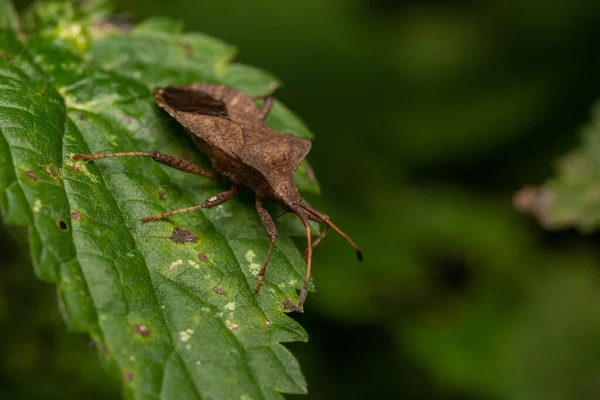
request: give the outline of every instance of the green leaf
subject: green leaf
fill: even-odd
[[[306,265],[290,237],[279,237],[261,293],[257,297],[251,293],[269,242],[251,202],[238,198],[209,211],[181,214],[168,220],[141,225],[139,218],[200,203],[225,188],[220,185],[157,164],[146,158],[125,158],[73,163],[73,154],[126,151],[157,150],[208,166],[179,125],[156,107],[151,94],[154,86],[200,82],[229,83],[235,74],[226,71],[236,49],[220,41],[198,33],[183,33],[175,22],[155,19],[134,27],[110,23],[105,2],[88,2],[86,8],[76,8],[71,2],[37,2],[26,15],[28,35],[16,32],[16,23],[0,18],[0,187],[2,216],[9,225],[30,225],[30,247],[35,270],[40,279],[57,284],[60,306],[69,329],[91,334],[102,356],[120,378],[127,398],[195,399],[200,398],[281,399],[280,393],[306,393],[306,385],[296,360],[281,343],[308,340],[302,327],[284,314],[284,300],[296,301]],[[278,102],[272,127],[304,137],[313,137],[302,122]],[[236,78],[250,94],[265,88],[263,72]],[[300,168],[298,178],[307,190],[319,190],[315,180],[307,178],[307,166]],[[285,222],[281,233],[297,230],[297,224]],[[12,9],[10,3],[0,0],[0,10]]]
[[[597,230],[600,224],[600,102],[594,108],[591,121],[581,129],[583,142],[580,147],[560,159],[557,165],[557,175],[540,187],[524,187],[515,197],[515,206],[522,211],[534,214],[543,226],[549,229],[556,229],[570,227],[576,227],[585,233]]]

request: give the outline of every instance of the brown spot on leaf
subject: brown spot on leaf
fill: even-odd
[[[64,231],[68,230],[68,226],[66,222],[63,220],[61,219],[57,221],[57,223],[60,229]]]
[[[30,170],[26,170],[25,173],[25,174],[30,180],[35,182],[37,179],[34,173]]]
[[[42,92],[41,95],[42,97],[47,98],[48,97],[46,93],[44,92]]]
[[[133,381],[134,377],[134,376],[133,372],[124,372],[123,377],[124,381],[127,383],[131,383]]]
[[[83,113],[81,113],[78,115],[78,119],[82,121],[83,121],[87,120],[88,116]]]
[[[134,324],[133,329],[135,334],[136,334],[143,337],[147,337],[149,336],[151,332],[149,328],[145,325],[141,324]]]
[[[5,52],[2,52],[1,51],[0,56],[4,58],[10,62],[13,62],[14,58],[15,57],[10,56],[9,54]]]
[[[172,241],[176,243],[196,243],[197,239],[195,235],[190,231],[184,229],[178,228],[174,228],[171,238]]]
[[[225,291],[221,288],[217,286],[216,286],[211,290],[217,294],[222,296],[225,295]]]
[[[70,215],[72,220],[75,220],[82,221],[83,219],[82,215],[75,211],[71,211],[71,213]]]
[[[209,260],[208,256],[204,255],[206,254],[200,253],[198,255],[198,259],[203,262],[208,262]]]
[[[158,194],[159,201],[160,200],[164,200],[166,198],[165,193],[159,191]]]

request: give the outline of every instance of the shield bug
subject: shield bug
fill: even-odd
[[[270,244],[263,265],[259,272],[254,293],[258,294],[264,278],[269,259],[278,236],[272,217],[263,207],[263,200],[272,201],[284,211],[297,215],[306,229],[307,245],[304,255],[307,264],[305,280],[295,310],[300,312],[307,297],[312,261],[312,251],[322,240],[331,228],[340,234],[356,251],[358,259],[363,260],[361,251],[348,236],[332,223],[329,217],[304,203],[293,183],[294,173],[311,148],[311,141],[286,134],[277,133],[263,123],[273,106],[272,97],[265,97],[261,108],[257,107],[253,98],[238,90],[220,85],[194,84],[185,86],[156,88],[154,92],[155,102],[184,127],[198,148],[210,159],[214,171],[207,171],[187,161],[157,152],[129,152],[102,154],[84,154],[72,156],[74,160],[94,160],[113,157],[145,156],[170,167],[217,181],[223,175],[231,180],[231,188],[210,198],[202,204],[141,219],[142,223],[160,220],[181,213],[214,207],[231,199],[241,185],[248,187],[256,194],[256,210],[270,239]],[[327,224],[320,236],[313,242],[311,238],[309,220]]]

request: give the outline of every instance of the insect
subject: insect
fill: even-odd
[[[362,252],[348,236],[332,223],[329,217],[304,203],[293,183],[294,173],[311,148],[311,141],[290,135],[277,133],[264,124],[273,104],[272,97],[265,97],[260,109],[256,106],[255,99],[238,90],[225,86],[205,84],[193,84],[185,86],[156,88],[153,95],[157,104],[184,126],[197,147],[210,159],[214,171],[207,171],[187,161],[154,151],[150,152],[128,152],[101,154],[82,154],[73,156],[73,160],[95,160],[113,157],[145,156],[170,167],[217,181],[224,175],[231,180],[231,188],[208,199],[202,204],[140,219],[142,223],[160,220],[177,214],[214,207],[227,201],[234,196],[240,186],[246,186],[253,190],[256,196],[256,210],[270,239],[270,244],[253,292],[258,295],[263,282],[269,260],[278,236],[273,219],[263,206],[263,200],[272,201],[284,211],[297,215],[306,229],[307,248],[303,254],[307,264],[304,284],[294,310],[301,311],[307,296],[312,262],[312,252],[332,228],[348,241],[356,252],[358,259],[362,262]],[[317,240],[312,242],[309,220],[327,224]]]

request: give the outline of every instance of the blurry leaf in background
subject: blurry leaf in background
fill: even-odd
[[[583,141],[578,149],[562,157],[558,163],[557,176],[549,180],[546,184],[539,188],[528,186],[515,195],[515,206],[522,211],[533,213],[546,228],[554,229],[569,227],[576,227],[582,231],[588,233],[597,230],[600,224],[600,108],[596,103],[591,121],[585,125],[581,132]]]
[[[0,265],[0,399],[20,399],[51,400],[59,398],[67,400],[73,400],[85,398],[98,399],[116,398],[120,394],[118,385],[108,374],[95,353],[89,339],[81,335],[67,334],[58,307],[55,287],[40,282],[34,275],[24,242],[26,231],[12,228],[10,233],[4,227],[0,232],[0,252],[3,256]]]

